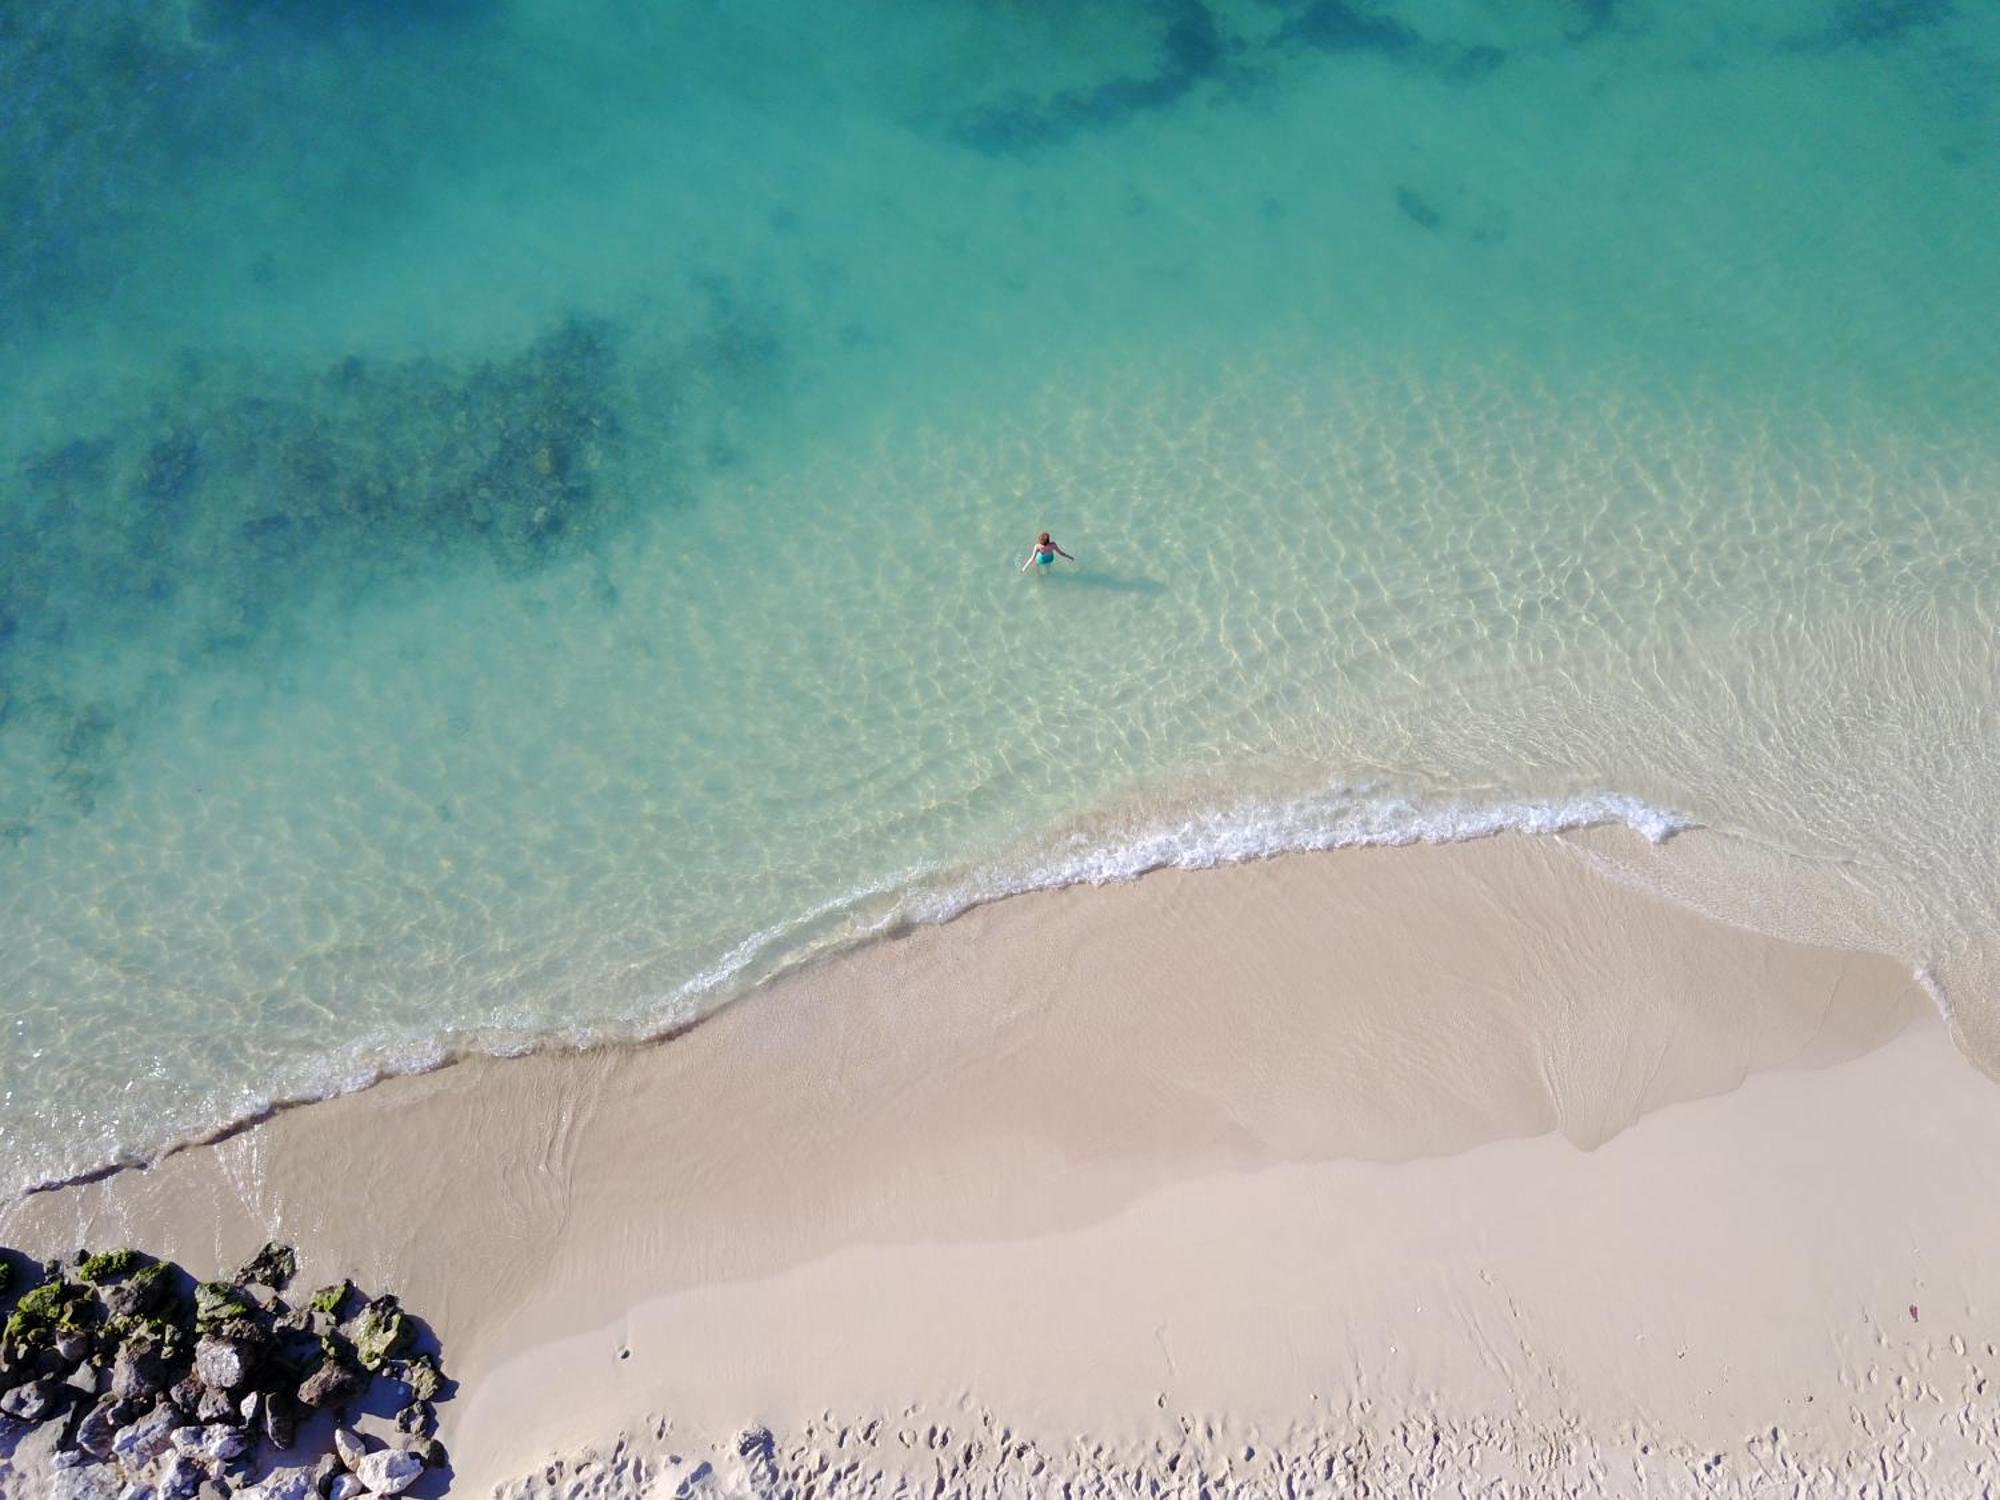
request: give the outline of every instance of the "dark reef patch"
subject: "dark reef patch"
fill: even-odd
[[[120,721],[138,706],[78,701],[71,653],[138,646],[177,661],[250,648],[288,619],[295,602],[327,592],[351,598],[396,579],[477,565],[523,575],[587,545],[625,512],[626,489],[603,480],[622,443],[620,342],[609,324],[573,318],[513,355],[455,369],[430,360],[371,362],[354,357],[300,378],[184,360],[146,419],[30,453],[13,473],[14,500],[0,516],[0,822],[87,815],[129,739]],[[726,354],[732,360],[776,361],[776,341],[768,333]]]
[[[1301,7],[1294,7],[1273,38],[1277,47],[1328,54],[1372,54],[1418,69],[1453,83],[1475,83],[1493,74],[1508,60],[1506,50],[1492,45],[1464,45],[1457,42],[1427,38],[1408,24],[1378,9],[1349,0],[1312,0]]]
[[[1568,33],[1571,41],[1580,42],[1591,40],[1614,28],[1617,21],[1616,11],[1618,0],[1568,0],[1569,7],[1579,16],[1579,26]]]
[[[192,256],[205,274],[241,253],[246,286],[278,287],[290,253],[355,235],[422,196],[425,168],[464,144],[462,113],[441,109],[426,90],[390,83],[407,69],[433,74],[449,59],[446,50],[503,7],[505,0],[200,0],[149,6],[122,0],[34,0],[0,6],[0,306],[0,342],[59,326],[80,307],[98,314],[109,299],[176,294],[178,262]],[[205,231],[188,206],[208,202],[213,187],[269,172],[280,162],[289,244],[258,254]]]
[[[1399,55],[1419,46],[1423,39],[1415,30],[1396,19],[1342,0],[1314,0],[1279,29],[1278,40],[1328,52],[1379,52]]]
[[[1444,182],[1421,189],[1406,183],[1397,184],[1394,197],[1397,211],[1406,222],[1427,233],[1454,243],[1490,247],[1505,242],[1510,228],[1510,215],[1504,203],[1486,197],[1478,191]]]
[[[1017,95],[1002,102],[973,109],[953,121],[946,133],[960,144],[991,156],[1018,155],[1059,145],[1089,131],[1114,128],[1145,114],[1169,108],[1223,69],[1235,45],[1203,0],[1172,0],[1166,8],[1166,24],[1159,45],[1158,66],[1147,75],[1115,77],[1086,89],[1066,91],[1046,100]]]
[[[1157,45],[1157,67],[1145,74],[1113,76],[1091,86],[1042,97],[1019,93],[961,112],[946,123],[945,134],[957,143],[990,156],[1022,156],[1065,144],[1089,132],[1117,128],[1141,116],[1178,106],[1206,82],[1220,83],[1232,95],[1269,85],[1287,54],[1369,54],[1385,57],[1453,83],[1474,83],[1491,75],[1508,60],[1505,48],[1431,39],[1382,9],[1353,0],[1274,0],[1275,26],[1249,37],[1232,32],[1203,0],[1169,0],[1157,9],[1164,20]]]
[[[458,26],[485,20],[500,12],[499,0],[208,0],[202,12],[211,29],[237,30],[260,27],[282,28],[293,35],[329,35],[352,30],[404,30]]]
[[[1442,216],[1434,206],[1418,193],[1407,187],[1399,186],[1396,193],[1397,206],[1406,218],[1424,230],[1435,231],[1441,226]]]
[[[1457,49],[1456,55],[1444,63],[1443,72],[1452,82],[1466,83],[1480,81],[1499,69],[1507,61],[1508,55],[1504,49],[1488,45],[1477,45]]]
[[[228,616],[286,591],[295,574],[326,552],[368,569],[480,552],[512,570],[539,566],[595,520],[600,498],[595,475],[621,431],[611,390],[617,364],[614,336],[606,325],[572,320],[515,356],[455,372],[427,360],[373,365],[351,358],[281,394],[243,393],[266,382],[197,370],[188,390],[158,405],[148,428],[77,440],[28,456],[17,476],[26,503],[0,519],[0,589],[37,639],[68,634],[75,610],[141,609],[160,592],[154,575],[226,582],[217,606]]]
[[[1818,52],[1853,47],[1892,47],[1909,39],[1913,34],[1949,20],[1955,14],[1954,0],[1834,0],[1825,27],[1790,42],[1789,51]]]
[[[209,127],[205,99],[219,66],[211,56],[174,40],[167,25],[138,7],[79,0],[72,4],[0,5],[0,220],[0,305],[6,306],[7,332],[37,327],[59,307],[93,292],[111,273],[109,244],[136,219],[135,188],[171,163],[186,164]]]
[[[1952,0],[1844,0],[1835,9],[1828,31],[1830,38],[1839,43],[1871,46],[1900,41],[1915,30],[1943,22],[1953,14]]]

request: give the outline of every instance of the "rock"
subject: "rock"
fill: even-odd
[[[350,1470],[357,1471],[368,1450],[362,1438],[350,1428],[335,1428],[333,1436],[334,1449],[342,1462]]]
[[[330,1453],[323,1453],[313,1463],[310,1470],[314,1492],[323,1495],[336,1477],[344,1474],[344,1466],[337,1455]]]
[[[265,1354],[291,1379],[316,1367],[323,1352],[322,1340],[310,1332],[290,1329],[280,1329],[275,1334]]]
[[[418,1401],[411,1403],[400,1410],[395,1417],[396,1428],[403,1433],[427,1437],[436,1432],[436,1412],[429,1402]]]
[[[209,1330],[215,1336],[226,1339],[239,1345],[249,1354],[253,1363],[273,1346],[274,1340],[266,1324],[250,1318],[236,1318],[226,1320]]]
[[[206,1331],[230,1320],[248,1318],[252,1308],[238,1288],[228,1283],[220,1282],[205,1282],[197,1285],[195,1292],[196,1307],[195,1318],[197,1328]]]
[[[366,1487],[355,1474],[342,1472],[330,1482],[326,1492],[327,1500],[357,1500],[368,1493]]]
[[[169,1438],[176,1451],[188,1454],[212,1464],[218,1464],[242,1455],[250,1448],[251,1436],[240,1429],[223,1423],[177,1428]]]
[[[292,1248],[269,1241],[236,1274],[234,1281],[239,1286],[254,1284],[265,1286],[275,1291],[283,1291],[297,1272],[296,1256]]]
[[[430,1355],[422,1355],[408,1362],[399,1376],[409,1387],[415,1399],[421,1401],[435,1401],[443,1387],[443,1374]]]
[[[254,1428],[258,1423],[261,1407],[261,1397],[259,1392],[253,1391],[242,1397],[237,1406],[237,1410],[244,1424]]]
[[[80,1330],[66,1330],[57,1333],[53,1342],[53,1347],[58,1357],[64,1365],[72,1369],[82,1363],[92,1353],[94,1341],[90,1334]]]
[[[90,1288],[61,1279],[59,1264],[49,1278],[23,1294],[4,1324],[4,1336],[10,1344],[23,1348],[33,1345],[48,1347],[59,1333],[89,1332],[97,1320],[100,1312],[95,1295]]]
[[[51,1262],[45,1279],[21,1296],[4,1323],[4,1338],[16,1348],[47,1347],[59,1332],[89,1332],[99,1320],[101,1311],[91,1288],[62,1279],[59,1263]]]
[[[27,1384],[19,1386],[0,1396],[0,1414],[25,1423],[38,1423],[58,1414],[68,1405],[74,1394],[57,1376],[45,1376]]]
[[[100,1287],[98,1295],[111,1319],[127,1319],[143,1317],[153,1312],[164,1299],[171,1286],[168,1266],[154,1262],[133,1270],[122,1279]]]
[[[236,1500],[312,1500],[313,1494],[311,1470],[304,1468],[290,1468],[272,1472],[254,1486],[236,1491]]]
[[[62,1468],[51,1475],[45,1494],[46,1500],[117,1500],[120,1487],[115,1471],[93,1465]]]
[[[342,1317],[354,1291],[351,1281],[343,1279],[341,1282],[320,1288],[313,1293],[308,1302],[309,1308],[336,1320]]]
[[[317,1409],[342,1407],[356,1398],[366,1386],[366,1376],[336,1358],[326,1357],[298,1387],[298,1399],[308,1407]]]
[[[357,1359],[363,1369],[373,1373],[379,1372],[408,1342],[413,1332],[395,1297],[386,1295],[370,1301],[344,1331],[355,1347]]]
[[[207,1475],[204,1467],[193,1455],[183,1452],[175,1454],[160,1471],[157,1482],[157,1489],[160,1500],[192,1500]]]
[[[140,1267],[142,1257],[132,1249],[121,1249],[87,1256],[79,1261],[76,1268],[77,1279],[87,1284],[100,1285],[127,1275]]]
[[[407,1445],[407,1450],[419,1459],[428,1468],[437,1469],[446,1466],[448,1456],[444,1446],[435,1437],[426,1436],[413,1439]]]
[[[197,1421],[205,1425],[226,1421],[238,1414],[238,1404],[231,1393],[203,1386],[194,1408],[193,1414]]]
[[[132,1468],[140,1468],[151,1462],[170,1445],[172,1432],[180,1425],[180,1415],[170,1404],[162,1403],[147,1414],[116,1433],[111,1444],[113,1455]]]
[[[82,1419],[75,1432],[74,1439],[77,1448],[94,1458],[105,1459],[111,1456],[113,1439],[118,1431],[130,1423],[138,1413],[138,1407],[111,1394],[101,1398]]]
[[[366,1454],[354,1471],[372,1495],[391,1496],[401,1494],[423,1473],[424,1462],[412,1453],[394,1449],[383,1449]]]
[[[263,1403],[262,1431],[269,1444],[278,1451],[289,1451],[295,1442],[298,1419],[297,1403],[285,1392],[275,1391],[268,1394]]]
[[[184,1412],[192,1416],[207,1390],[198,1376],[191,1373],[171,1387],[167,1398]]]
[[[130,1335],[119,1348],[112,1367],[110,1388],[112,1396],[128,1401],[152,1396],[166,1386],[172,1372],[166,1345],[149,1331],[141,1330]]]
[[[249,1377],[251,1365],[250,1352],[241,1344],[231,1339],[211,1335],[200,1338],[195,1349],[195,1370],[205,1385],[213,1390],[233,1391],[244,1385]]]

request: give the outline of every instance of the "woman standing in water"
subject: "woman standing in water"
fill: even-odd
[[[1032,568],[1039,570],[1050,568],[1058,555],[1075,562],[1074,557],[1054,543],[1049,532],[1044,531],[1040,535],[1029,557],[1021,567],[1024,573]]]

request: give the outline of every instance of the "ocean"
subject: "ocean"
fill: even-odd
[[[811,954],[1012,891],[1313,848],[1625,823],[1656,840],[1697,824],[1724,833],[1737,857],[1668,894],[1765,930],[1891,951],[1927,976],[1976,1062],[2000,1056],[2000,9],[1946,0],[899,0],[404,0],[23,0],[0,17],[0,1187],[64,1180],[260,1113],[452,1056],[663,1033]],[[1019,571],[1044,528],[1078,560]]]

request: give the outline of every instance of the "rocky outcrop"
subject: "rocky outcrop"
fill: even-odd
[[[361,1300],[347,1281],[321,1289],[296,1307],[282,1297],[298,1269],[292,1249],[275,1243],[265,1246],[229,1279],[198,1282],[169,1264],[125,1249],[49,1263],[25,1289],[13,1272],[20,1259],[0,1251],[0,1266],[19,1291],[0,1326],[0,1417],[25,1426],[62,1421],[52,1473],[73,1500],[98,1496],[182,1500],[229,1493],[252,1500],[320,1500],[339,1489],[353,1496],[400,1495],[425,1469],[447,1461],[435,1438],[435,1405],[450,1388],[433,1352],[411,1353],[419,1328],[393,1295]],[[367,1398],[377,1378],[393,1382],[372,1400],[376,1411],[400,1410],[397,1446],[371,1448],[343,1427],[314,1462],[278,1461],[298,1444],[301,1419],[317,1411],[338,1414]]]

